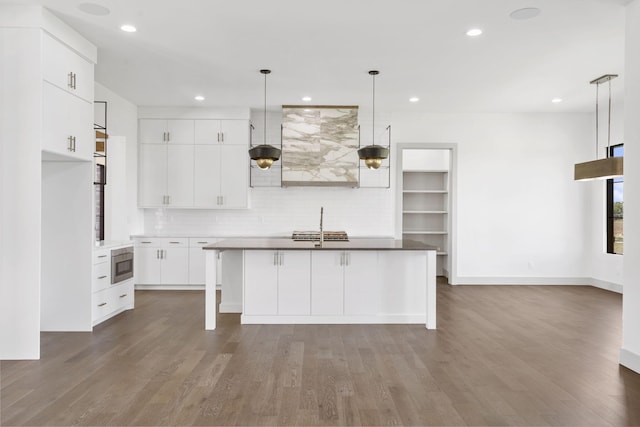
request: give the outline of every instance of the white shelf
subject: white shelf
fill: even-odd
[[[421,231],[417,231],[413,230],[411,231],[405,230],[404,229],[403,234],[425,235],[446,235],[449,233],[446,231],[427,231],[425,230]]]
[[[403,190],[403,193],[413,193],[420,194],[418,193],[427,194],[446,194],[449,192],[446,190]]]
[[[427,210],[406,210],[402,212],[404,213],[402,214],[446,214],[449,212],[445,211]]]

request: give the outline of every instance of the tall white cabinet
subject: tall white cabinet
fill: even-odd
[[[0,107],[0,138],[3,154],[0,158],[0,169],[7,180],[0,188],[1,210],[0,227],[8,232],[2,234],[1,247],[3,266],[0,276],[0,323],[3,327],[0,336],[0,359],[39,359],[40,331],[45,330],[60,331],[91,330],[91,300],[93,227],[92,222],[93,166],[91,160],[92,148],[83,143],[93,132],[93,71],[98,49],[42,6],[3,3],[0,7],[0,90],[2,100]]]
[[[236,119],[169,119],[141,118],[139,122],[140,160],[138,205],[144,208],[164,207],[169,208],[234,209],[243,209],[248,207],[248,182],[249,164],[248,160],[249,126],[248,120]]]

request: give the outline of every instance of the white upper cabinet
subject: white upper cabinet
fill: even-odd
[[[249,164],[248,152],[249,125],[247,120],[181,119],[140,119],[139,126],[139,207],[193,208],[210,209],[244,209],[248,208]]]
[[[92,63],[88,61],[64,44],[55,39],[48,34],[43,33],[43,79],[56,86],[89,102],[93,103],[94,99],[94,68]]]
[[[195,144],[216,144],[239,145],[247,145],[249,133],[249,127],[246,120],[195,120]]]
[[[194,144],[194,120],[173,119],[169,120],[161,119],[141,119],[139,122],[139,132],[140,142],[144,144]]]
[[[93,104],[74,96],[70,95],[61,89],[47,82],[43,82],[43,129],[42,150],[48,152],[84,160],[91,160],[94,144],[92,123],[93,119]]]

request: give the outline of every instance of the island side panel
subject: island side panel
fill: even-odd
[[[221,289],[221,301],[218,309],[220,313],[242,313],[243,291],[243,250],[225,250],[220,253],[221,257],[222,280]]]
[[[437,255],[436,251],[426,251],[427,266],[426,285],[426,329],[436,329],[436,294],[437,296],[436,287]]]
[[[205,330],[215,330],[216,328],[217,303],[216,294],[216,286],[217,268],[218,250],[206,250],[205,261]]]

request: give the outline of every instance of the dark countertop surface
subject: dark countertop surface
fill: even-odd
[[[388,238],[352,238],[348,241],[325,241],[322,248],[314,245],[319,242],[305,241],[295,241],[290,238],[233,238],[222,240],[216,243],[208,245],[203,247],[204,250],[431,250],[436,251],[437,247],[411,240],[399,240]]]

